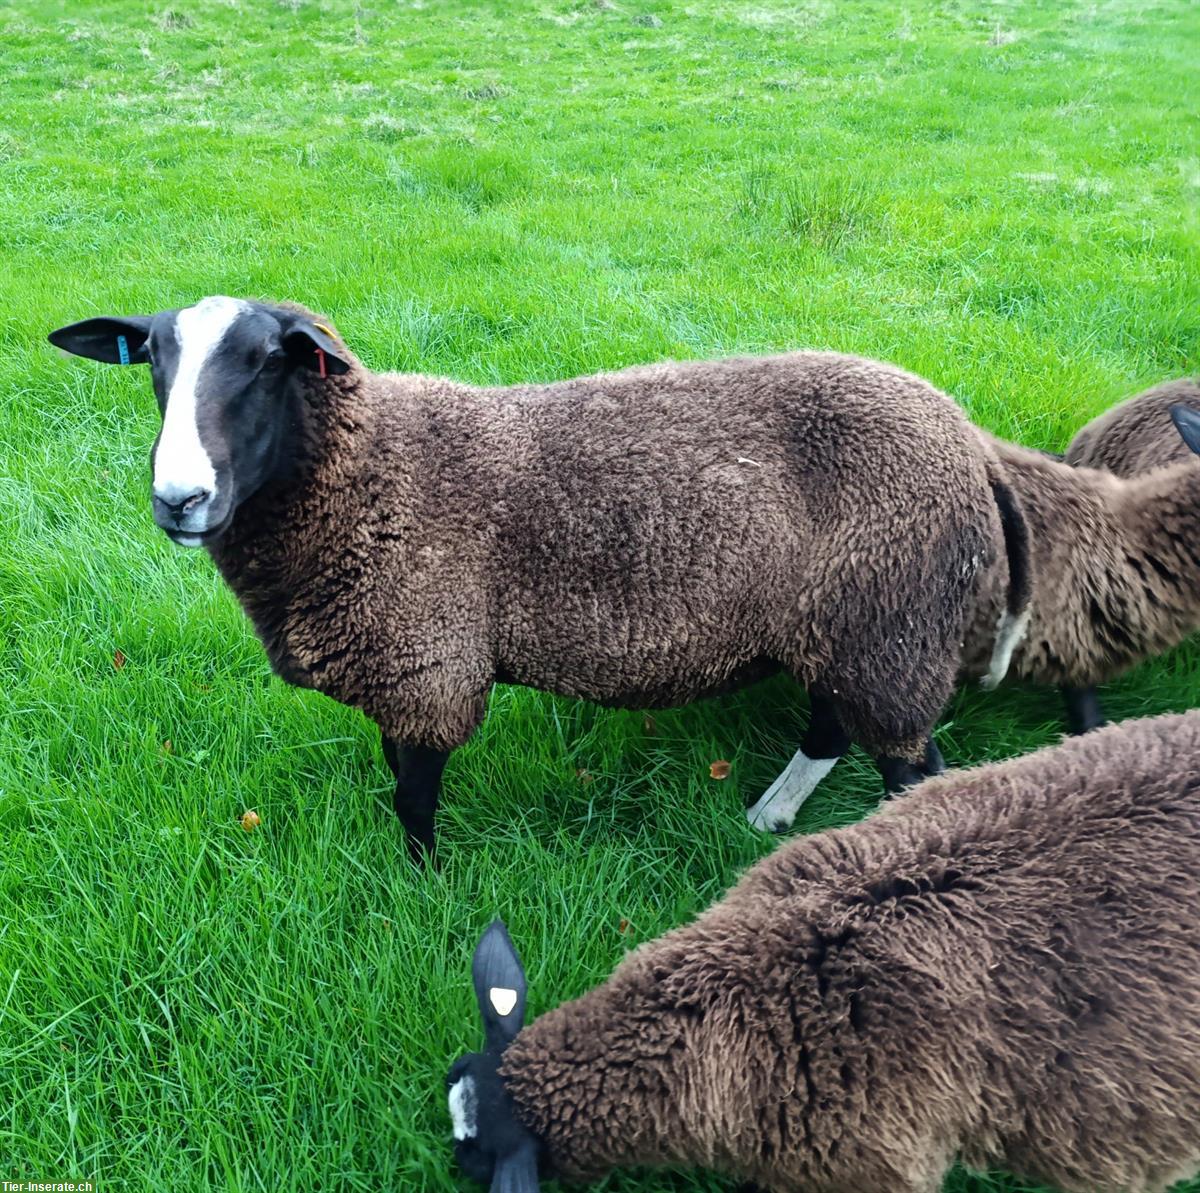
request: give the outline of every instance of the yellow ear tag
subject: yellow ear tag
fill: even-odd
[[[331,328],[324,324],[316,322],[312,325],[319,330],[332,337],[335,334]]]
[[[517,1002],[517,991],[507,987],[490,987],[489,992],[489,999],[497,1013],[503,1017],[511,1013]]]

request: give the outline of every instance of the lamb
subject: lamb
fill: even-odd
[[[394,803],[417,857],[434,849],[434,815],[445,760],[479,725],[493,681],[517,683],[607,704],[646,707],[682,704],[785,668],[810,691],[814,715],[801,749],[758,806],[785,822],[854,738],[876,757],[888,789],[898,789],[940,766],[929,732],[955,684],[960,645],[982,581],[1003,553],[1009,585],[991,630],[997,659],[1005,660],[1028,599],[1024,527],[997,460],[950,398],[897,367],[827,352],[649,366],[548,384],[477,388],[441,378],[368,372],[328,323],[302,308],[218,297],[152,316],[89,319],[51,333],[52,344],[105,363],[148,363],[164,420],[153,453],[154,520],[177,544],[205,547],[245,608],[278,675],[359,708],[378,723],[396,784]]]
[[[1079,734],[1104,723],[1093,688],[1149,657],[1175,646],[1200,627],[1200,467],[1195,453],[1200,452],[1200,390],[1189,382],[1176,382],[1140,395],[1097,418],[1078,433],[1062,462],[985,434],[986,443],[998,454],[1029,531],[1033,588],[1027,623],[1017,636],[1008,672],[1015,677],[1064,688],[1071,731]],[[984,589],[964,651],[964,672],[977,675],[990,666],[994,621],[1006,598],[1005,560],[999,557]]]
[[[466,1175],[512,1193],[536,1189],[537,1173],[590,1181],[619,1166],[701,1167],[769,1190],[817,1193],[937,1193],[950,1164],[1007,1168],[1027,1180],[1073,1193],[1152,1193],[1200,1170],[1200,783],[1200,712],[1124,722],[1008,762],[931,778],[857,825],[792,840],[751,868],[726,896],[692,923],[639,947],[598,987],[521,1027],[526,991],[520,964],[501,925],[484,934],[473,967],[488,1049],[459,1059],[446,1081],[459,1163]]]

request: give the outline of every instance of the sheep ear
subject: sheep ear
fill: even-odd
[[[300,317],[283,333],[283,345],[287,352],[299,363],[321,375],[343,375],[350,370],[350,363],[345,357],[344,349],[335,342],[331,328]]]
[[[150,331],[151,316],[127,317],[98,317],[70,324],[49,333],[48,338],[51,344],[69,353],[110,364],[125,364],[146,363],[149,359],[145,346]]]
[[[1185,443],[1193,453],[1200,454],[1200,413],[1185,405],[1176,403],[1170,407],[1170,414],[1175,425]]]
[[[538,1189],[538,1156],[537,1141],[528,1135],[515,1150],[497,1159],[493,1172],[489,1193],[535,1193]]]
[[[472,963],[472,977],[477,1000],[484,1023],[487,1047],[503,1049],[517,1035],[523,1024],[526,993],[526,981],[522,966],[502,921],[496,919],[482,936],[474,952]]]

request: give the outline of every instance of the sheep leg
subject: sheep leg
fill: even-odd
[[[927,666],[897,656],[890,669],[882,665],[871,690],[863,690],[863,684],[837,694],[838,715],[854,741],[873,756],[881,774],[886,794],[891,796],[945,769],[945,762],[931,734],[940,713],[953,690],[954,671],[932,659]]]
[[[926,743],[925,752],[925,758],[923,766],[924,771],[927,776],[934,776],[942,773],[947,769],[944,758],[934,739],[930,737]]]
[[[920,782],[928,776],[924,768],[902,758],[884,755],[877,758],[877,764],[883,779],[886,796],[891,797]]]
[[[1090,686],[1085,688],[1063,687],[1062,692],[1065,700],[1068,726],[1071,735],[1081,735],[1107,724],[1095,687]]]
[[[421,862],[427,857],[433,859],[435,844],[434,821],[440,789],[441,778],[449,753],[419,745],[403,745],[383,734],[382,745],[385,758],[396,780],[392,805],[406,832],[409,851],[415,861]]]
[[[924,745],[923,759],[919,762],[893,755],[883,754],[877,756],[876,761],[884,782],[885,796],[889,798],[922,781],[926,778],[942,774],[947,769],[944,757],[931,735]]]
[[[751,826],[773,832],[779,832],[790,828],[800,807],[820,782],[833,768],[839,758],[849,749],[850,739],[839,721],[832,703],[815,693],[811,698],[810,721],[800,747],[783,772],[751,808],[746,811]]]

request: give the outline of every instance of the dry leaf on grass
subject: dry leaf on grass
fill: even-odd
[[[261,824],[261,818],[255,810],[251,809],[244,812],[240,819],[241,825],[246,832],[251,832]]]
[[[722,760],[718,760],[710,763],[710,777],[715,780],[723,780],[727,778],[731,771],[731,765],[728,761]]]
[[[126,660],[126,656],[120,649],[116,649],[113,655],[112,662],[114,669],[119,670],[125,666]]]

